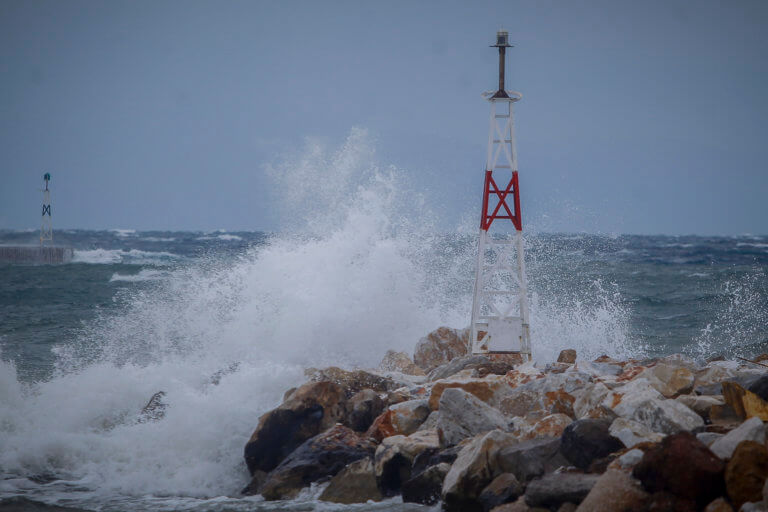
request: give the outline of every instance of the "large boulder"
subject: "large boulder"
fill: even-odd
[[[745,421],[738,427],[714,441],[710,448],[718,457],[725,460],[730,459],[737,446],[743,441],[751,440],[764,445],[766,438],[766,428],[762,420],[756,416]]]
[[[277,408],[261,416],[257,427],[243,450],[247,466],[252,475],[258,470],[271,471],[296,448],[307,440],[343,420],[346,414],[346,401],[343,389],[337,384],[330,382],[316,382],[303,385],[291,394],[288,400]]]
[[[654,388],[667,398],[672,398],[680,394],[684,394],[692,391],[694,383],[694,373],[689,369],[684,366],[680,366],[660,363],[643,371],[637,378],[646,378]]]
[[[464,439],[496,429],[507,430],[509,422],[498,410],[488,405],[469,393],[459,388],[449,388],[442,393],[439,404],[439,413],[437,421],[437,430],[442,446],[454,446]]]
[[[609,430],[611,423],[605,420],[597,419],[584,419],[575,421],[566,427],[562,436],[561,452],[572,464],[582,469],[587,469],[592,462],[624,448],[622,441],[611,435]]]
[[[498,465],[498,456],[503,447],[508,446],[517,442],[514,436],[500,430],[495,430],[475,438],[463,447],[444,480],[442,489],[443,507],[447,512],[456,511],[481,511],[482,507],[478,500],[479,495],[488,484],[497,476],[504,472]]]
[[[420,376],[426,376],[425,372],[413,362],[408,354],[404,352],[397,352],[393,350],[388,350],[378,367],[380,371],[399,372],[407,375]]]
[[[741,442],[736,448],[731,459],[727,464],[725,472],[725,481],[727,493],[737,510],[746,502],[757,502],[762,500],[762,489],[768,475],[768,450],[763,443],[759,443],[755,441],[747,440]]]
[[[355,394],[348,400],[347,407],[347,416],[345,424],[354,430],[360,432],[366,431],[377,417],[382,413],[385,407],[385,401],[381,398],[377,392],[371,389],[363,389]]]
[[[429,467],[402,483],[402,498],[403,502],[409,502],[427,505],[433,505],[439,501],[441,494],[443,481],[451,466],[450,464],[443,462]]]
[[[624,512],[646,510],[646,505],[650,497],[637,480],[633,479],[627,472],[616,469],[610,469],[598,478],[591,490],[578,507],[576,512]]]
[[[545,437],[560,437],[563,433],[566,427],[574,421],[570,417],[561,413],[556,413],[544,417],[534,423],[522,422],[518,425],[516,422],[513,432],[522,440],[527,440]]]
[[[559,413],[574,417],[574,405],[576,397],[587,386],[591,383],[592,377],[585,373],[577,371],[568,371],[563,373],[542,375],[517,384],[499,404],[499,409],[506,414],[512,416],[524,416],[530,419],[539,419],[550,414]]]
[[[379,488],[387,495],[393,495],[398,493],[403,483],[412,478],[411,470],[414,464],[414,459],[421,453],[428,450],[438,451],[439,447],[438,437],[436,431],[419,431],[408,436],[400,435],[385,438],[375,451],[374,468]]]
[[[736,382],[722,382],[722,392],[726,404],[730,406],[739,418],[744,419],[750,418],[755,416],[764,421],[768,421],[768,403],[755,393],[746,389]]]
[[[448,362],[453,359],[467,354],[469,342],[469,329],[458,330],[446,327],[441,327],[420,339],[415,348],[414,356],[413,360],[416,365],[426,372],[428,372],[437,367]]]
[[[528,505],[533,507],[554,508],[566,503],[579,504],[589,493],[598,479],[597,475],[574,473],[551,473],[540,479],[534,480],[529,483],[525,492],[525,500]]]
[[[316,382],[330,381],[340,386],[344,390],[346,398],[350,398],[358,392],[364,389],[371,389],[377,392],[385,392],[392,391],[408,384],[407,382],[397,382],[390,377],[380,375],[363,370],[346,370],[336,367],[329,367],[322,369],[310,368],[305,370],[305,374],[311,381]]]
[[[269,475],[261,490],[262,495],[266,500],[289,499],[295,497],[301,489],[320,479],[335,475],[350,463],[374,455],[375,445],[372,440],[363,437],[348,428],[340,424],[306,441],[277,466]]]
[[[600,418],[611,419],[616,417],[616,413],[607,405],[603,403],[606,397],[610,392],[607,386],[601,382],[596,382],[586,386],[576,397],[572,407],[575,419],[596,418]]]
[[[664,435],[652,431],[645,425],[630,419],[622,418],[617,418],[610,424],[609,432],[612,436],[619,439],[628,449],[640,443],[649,442],[659,442],[663,439]]]
[[[491,360],[487,357],[483,355],[468,355],[457,357],[446,363],[430,371],[428,377],[428,381],[435,381],[445,379],[454,375],[466,369],[475,369],[483,365],[491,364]]]
[[[378,488],[375,476],[373,460],[370,456],[350,464],[333,477],[326,488],[320,496],[318,500],[344,504],[363,503],[370,501],[380,501],[384,498]]]
[[[572,364],[576,362],[577,354],[576,350],[572,349],[565,349],[560,352],[558,357],[557,362]]]
[[[645,425],[653,431],[667,434],[671,434],[683,431],[690,431],[704,426],[704,422],[702,418],[692,410],[676,400],[668,399],[650,399],[636,405],[636,406],[630,418]]]
[[[646,490],[653,493],[663,491],[667,491],[684,499],[695,501],[700,509],[724,492],[724,476],[725,464],[690,432],[683,432],[668,436],[659,444],[648,449],[642,459],[633,469],[633,476],[641,481]]]
[[[720,396],[696,395],[690,394],[692,395],[680,395],[675,399],[698,414],[706,421],[711,419],[711,412],[713,407],[722,407],[725,403],[724,399]]]

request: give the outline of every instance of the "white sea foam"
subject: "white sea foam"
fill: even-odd
[[[132,236],[136,234],[136,230],[134,229],[125,229],[113,228],[115,229],[111,229],[108,231],[115,233],[117,237],[118,236],[121,237],[125,237]]]
[[[58,362],[54,378],[25,391],[17,382],[14,369],[4,362],[0,373],[0,466],[8,475],[53,474],[84,486],[92,500],[151,495],[207,497],[236,494],[249,479],[242,458],[243,447],[261,414],[278,403],[286,389],[301,383],[305,366],[375,366],[388,349],[411,351],[419,338],[440,325],[463,327],[468,325],[476,244],[474,236],[437,237],[422,197],[412,194],[404,172],[376,166],[373,148],[364,131],[355,129],[341,149],[334,152],[311,142],[305,152],[275,166],[276,189],[287,193],[283,206],[302,221],[232,263],[212,262],[175,269],[150,290],[136,289],[119,313],[100,316],[76,342],[57,350]],[[626,317],[613,287],[597,282],[586,290],[575,290],[561,300],[533,290],[531,319],[536,359],[552,360],[561,348],[575,348],[584,357],[605,353],[620,356],[629,350],[625,327]],[[151,395],[160,390],[166,391],[167,413],[161,421],[139,423],[136,416]],[[76,257],[112,263],[126,259],[122,250],[76,252]],[[211,376],[223,374],[215,386]]]
[[[110,282],[135,282],[154,281],[169,277],[169,273],[156,270],[142,269],[136,274],[127,274],[114,273],[110,279]]]
[[[169,252],[159,251],[144,251],[136,249],[127,250],[115,249],[94,249],[92,250],[75,250],[72,262],[77,263],[102,264],[117,264],[121,263],[128,264],[147,265],[167,263],[174,260],[179,259],[179,256]]]

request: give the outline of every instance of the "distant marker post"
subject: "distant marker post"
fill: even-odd
[[[507,31],[498,31],[495,46],[499,53],[499,89],[482,94],[491,103],[490,124],[484,180],[480,227],[473,299],[470,342],[472,354],[519,353],[531,360],[531,348],[527,294],[516,149],[514,133],[513,104],[523,98],[521,93],[505,89],[505,52],[509,45]],[[489,235],[492,226],[498,231]],[[514,228],[512,235],[508,233],[510,227]]]
[[[40,245],[43,246],[46,241],[53,245],[53,232],[52,227],[51,206],[49,184],[51,177],[50,173],[45,173],[43,177],[45,185],[43,192],[42,219],[40,235]]]

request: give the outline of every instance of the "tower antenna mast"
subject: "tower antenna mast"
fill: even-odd
[[[40,244],[42,248],[45,242],[50,242],[50,245],[53,245],[53,236],[51,212],[51,206],[49,184],[51,177],[50,173],[45,173],[43,177],[45,184],[45,188],[43,191],[42,219],[40,235]]]
[[[505,89],[505,53],[510,46],[507,31],[498,31],[495,46],[499,53],[499,73],[498,90],[482,94],[490,103],[490,125],[487,150],[475,281],[473,297],[470,346],[473,354],[518,353],[531,360],[528,307],[516,147],[513,114],[513,104],[523,98],[521,93]],[[505,220],[511,221],[512,233],[508,233],[509,224]]]

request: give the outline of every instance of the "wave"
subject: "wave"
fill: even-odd
[[[127,250],[115,249],[95,249],[91,250],[75,250],[74,253],[72,263],[105,264],[123,264],[146,265],[167,264],[180,258],[180,256],[169,252],[159,251],[144,251],[136,249]]]
[[[169,273],[155,270],[143,269],[138,274],[122,275],[124,274],[114,273],[108,282],[139,282],[160,280],[168,277]]]

